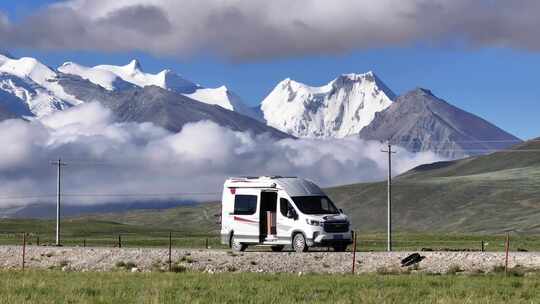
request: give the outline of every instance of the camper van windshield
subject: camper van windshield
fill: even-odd
[[[339,212],[338,210],[329,198],[325,196],[298,196],[292,198],[294,202],[301,212],[305,214],[338,214]]]

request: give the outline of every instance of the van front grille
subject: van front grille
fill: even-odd
[[[325,232],[334,233],[348,232],[349,230],[349,223],[347,222],[325,222],[324,225],[324,230]]]

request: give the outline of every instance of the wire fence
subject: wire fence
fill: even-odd
[[[177,248],[210,249],[228,249],[227,245],[221,244],[220,236],[214,233],[200,234],[193,234],[178,232],[165,232],[139,233],[128,233],[73,235],[61,237],[61,245],[73,247],[110,247],[123,248],[166,247],[171,246]],[[410,236],[396,237],[392,242],[392,251],[472,251],[501,252],[505,250],[506,235],[458,236],[414,235]],[[43,246],[55,246],[55,235],[47,233],[0,233],[0,245],[22,245],[24,236],[26,245]],[[510,251],[524,252],[529,251],[540,251],[540,237],[532,235],[511,235]],[[365,236],[358,234],[356,247],[358,252],[385,251],[387,247],[386,239],[382,236],[376,238],[371,235]],[[265,247],[251,246],[248,251],[264,251],[269,249]],[[332,249],[324,247],[310,249],[316,251],[326,251]],[[352,251],[352,245],[347,250]]]

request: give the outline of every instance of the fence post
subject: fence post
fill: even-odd
[[[122,247],[121,236],[119,233],[118,238],[118,248],[121,248]]]
[[[355,231],[352,231],[353,241],[353,251],[352,272],[353,276],[355,273],[356,255],[357,235]]]
[[[507,275],[508,269],[508,261],[509,253],[510,239],[508,231],[506,234],[505,249],[505,275]]]
[[[22,255],[22,270],[26,269],[25,268],[25,261],[26,245],[26,233],[23,233],[23,238]]]
[[[39,246],[40,244],[40,239],[38,234],[36,237],[36,245]]]
[[[209,247],[208,238],[206,238],[205,244],[205,248],[208,249]]]
[[[481,252],[484,252],[485,250],[485,244],[483,239],[481,242]]]
[[[86,247],[86,239],[83,239],[83,248]]]
[[[169,272],[171,272],[172,268],[172,253],[171,255],[172,247],[172,232],[169,232],[169,239],[168,256],[168,264]]]

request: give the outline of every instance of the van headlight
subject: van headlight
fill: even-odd
[[[306,218],[306,222],[308,225],[319,226],[323,226],[323,223],[317,220],[307,219]]]

